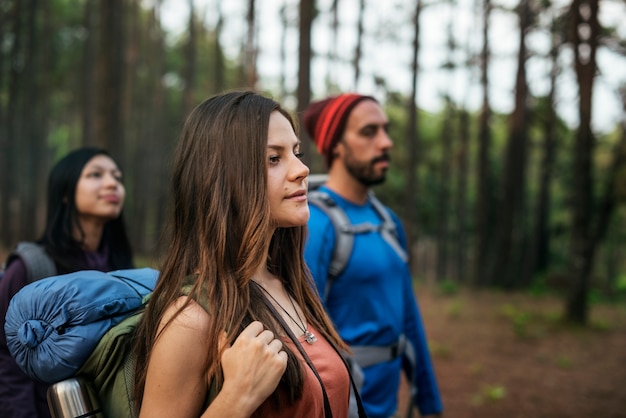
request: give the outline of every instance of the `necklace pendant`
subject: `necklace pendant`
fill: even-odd
[[[317,337],[312,333],[310,331],[306,330],[304,333],[305,341],[310,344],[312,344],[317,341]]]

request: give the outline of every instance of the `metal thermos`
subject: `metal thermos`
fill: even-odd
[[[85,417],[104,418],[100,405],[95,392],[90,382],[81,377],[74,377],[56,383],[50,386],[47,392],[47,400],[50,411],[53,418],[74,418]]]

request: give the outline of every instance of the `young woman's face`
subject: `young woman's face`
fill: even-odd
[[[268,135],[267,153],[268,175],[268,193],[270,204],[271,217],[275,227],[289,227],[305,225],[309,218],[309,210],[307,200],[307,179],[310,169],[301,161],[300,142],[288,120],[279,111],[275,111],[270,115]]]
[[[122,183],[122,174],[114,161],[109,157],[105,155],[96,155],[84,166],[76,187],[75,203],[79,216],[80,220],[93,219],[107,221],[118,217],[123,207],[125,195],[125,189]]]

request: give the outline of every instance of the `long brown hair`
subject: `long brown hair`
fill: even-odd
[[[208,371],[220,388],[222,380],[218,343],[220,334],[226,331],[231,344],[250,321],[259,320],[276,335],[285,335],[256,286],[251,285],[251,280],[259,265],[265,262],[270,271],[282,280],[285,288],[303,309],[308,320],[333,344],[340,349],[347,349],[323,309],[303,257],[306,226],[276,229],[269,243],[267,239],[272,229],[267,192],[267,171],[266,152],[270,114],[277,110],[287,118],[296,132],[293,119],[277,102],[251,91],[222,93],[204,101],[191,112],[183,127],[174,157],[171,183],[173,206],[169,224],[169,249],[155,290],[137,331],[135,352],[138,359],[135,377],[135,396],[140,406],[151,349],[158,337],[157,331],[164,312],[180,295],[185,278],[198,275],[191,293],[191,299],[207,301],[211,320],[208,342]],[[299,399],[302,393],[304,375],[294,354],[285,346],[289,359],[287,369],[276,392],[270,397],[274,403],[286,396],[289,403]],[[267,245],[269,245],[268,259],[264,260]]]

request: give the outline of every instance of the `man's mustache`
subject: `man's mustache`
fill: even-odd
[[[385,153],[385,154],[382,155],[373,159],[371,163],[374,164],[378,163],[379,162],[390,162],[391,160],[391,159],[390,155]]]

